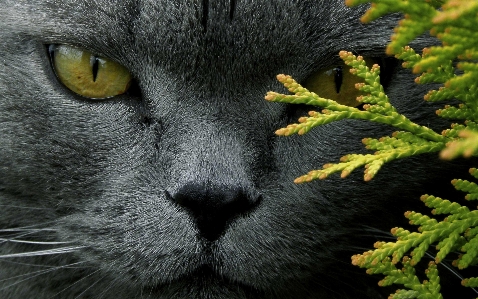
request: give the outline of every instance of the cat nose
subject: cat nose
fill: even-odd
[[[220,186],[202,185],[191,183],[193,184],[187,184],[182,187],[176,192],[170,195],[171,200],[187,210],[193,217],[201,236],[210,241],[217,240],[223,233],[231,222],[238,217],[243,216],[250,212],[259,204],[261,197],[257,192],[252,192],[241,187],[233,186]]]

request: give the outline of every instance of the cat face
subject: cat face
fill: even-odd
[[[348,153],[361,150],[360,138],[381,136],[392,131],[387,127],[346,120],[318,128],[303,137],[276,137],[273,132],[311,109],[267,102],[263,98],[268,90],[284,91],[274,77],[280,73],[290,74],[301,83],[320,69],[333,69],[339,62],[338,51],[344,49],[379,60],[397,18],[385,18],[366,26],[358,22],[366,7],[346,8],[342,1],[205,1],[189,0],[162,1],[142,0],[114,1],[59,0],[25,1],[4,0],[0,10],[0,229],[3,238],[0,253],[7,256],[0,261],[0,298],[320,298],[371,297],[379,295],[349,264],[349,254],[357,252],[354,236],[363,235],[363,224],[386,230],[395,225],[386,221],[407,210],[405,198],[415,199],[425,191],[427,179],[440,176],[439,164],[415,160],[390,164],[373,182],[363,183],[360,172],[346,180],[335,179],[296,186],[292,179]],[[100,100],[79,95],[59,81],[53,60],[62,46],[88,52],[126,67],[134,81],[128,92]],[[431,111],[429,107],[416,108],[427,87],[416,87],[407,71],[392,67],[388,71],[387,92],[399,109],[414,119],[421,119]],[[392,211],[384,209],[396,205],[401,207]],[[427,177],[419,175],[427,167]]]

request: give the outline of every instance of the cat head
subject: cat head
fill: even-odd
[[[421,195],[428,179],[440,176],[439,165],[416,160],[386,166],[373,182],[363,183],[360,172],[346,180],[335,179],[296,186],[292,179],[348,153],[362,150],[361,138],[381,136],[392,131],[388,127],[346,120],[317,128],[305,136],[277,137],[273,132],[304,114],[312,107],[268,103],[263,98],[268,90],[284,90],[274,77],[280,73],[290,74],[301,83],[317,71],[333,69],[339,63],[338,50],[348,50],[384,62],[384,48],[398,16],[384,18],[368,26],[358,22],[366,7],[346,8],[342,1],[154,1],[150,0],[106,1],[80,1],[76,0],[20,1],[5,0],[0,11],[0,83],[0,221],[2,234],[13,233],[28,243],[10,242],[0,245],[3,255],[47,250],[36,259],[33,253],[25,256],[29,263],[53,266],[53,271],[40,274],[12,287],[17,275],[30,275],[34,266],[0,263],[0,277],[10,282],[0,282],[1,297],[18,298],[17,293],[31,296],[39,288],[44,298],[85,296],[104,298],[283,298],[345,297],[340,288],[329,288],[329,283],[341,285],[349,260],[339,255],[350,247],[365,218],[388,229],[388,219],[377,221],[377,213],[402,214],[407,208],[389,212],[385,207],[407,205],[397,198]],[[125,93],[96,100],[74,91],[59,79],[55,56],[65,47],[122,65],[133,79]],[[392,63],[385,69],[387,92],[396,105],[413,118],[429,123],[425,117],[433,108],[417,105],[428,87],[415,87],[412,76]],[[363,285],[348,289],[366,289]]]

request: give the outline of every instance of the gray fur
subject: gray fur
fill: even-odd
[[[294,177],[352,151],[362,151],[360,139],[367,136],[381,136],[390,132],[389,128],[362,122],[344,121],[321,127],[303,137],[278,138],[272,133],[305,112],[286,105],[268,103],[263,98],[267,90],[283,90],[274,77],[279,73],[290,74],[300,81],[315,70],[336,64],[338,51],[344,49],[372,57],[381,57],[397,17],[383,18],[370,25],[361,25],[358,20],[366,7],[347,9],[341,0],[302,1],[284,0],[265,1],[131,0],[122,1],[102,0],[2,0],[0,9],[0,214],[0,235],[13,240],[0,243],[0,254],[5,255],[68,247],[67,253],[35,256],[0,258],[0,299],[41,298],[199,298],[381,298],[375,282],[350,265],[350,254],[363,251],[373,240],[357,244],[354,236],[363,235],[362,225],[371,225],[387,231],[410,205],[407,200],[426,192],[429,180],[440,176],[440,165],[434,158],[392,163],[372,182],[364,183],[359,172],[344,181],[336,178],[295,187]],[[47,44],[70,44],[118,61],[130,70],[141,86],[142,99],[125,95],[102,101],[87,100],[73,94],[55,79],[46,50]],[[222,187],[236,185],[261,195],[263,199],[254,210],[234,219],[217,240],[210,242],[202,238],[190,213],[166,198],[191,182]],[[428,87],[416,87],[409,72],[397,68],[387,90],[395,104],[409,115],[427,124],[425,117],[432,109],[426,106],[414,109]],[[15,243],[13,237],[23,240],[67,243],[46,245]]]

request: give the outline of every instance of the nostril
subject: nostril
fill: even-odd
[[[193,217],[201,236],[210,241],[214,241],[220,237],[227,227],[229,223],[238,217],[252,211],[260,203],[261,197],[256,191],[248,190],[242,187],[230,186],[217,186],[193,184],[186,184],[175,193],[167,195],[171,200],[188,211]]]

